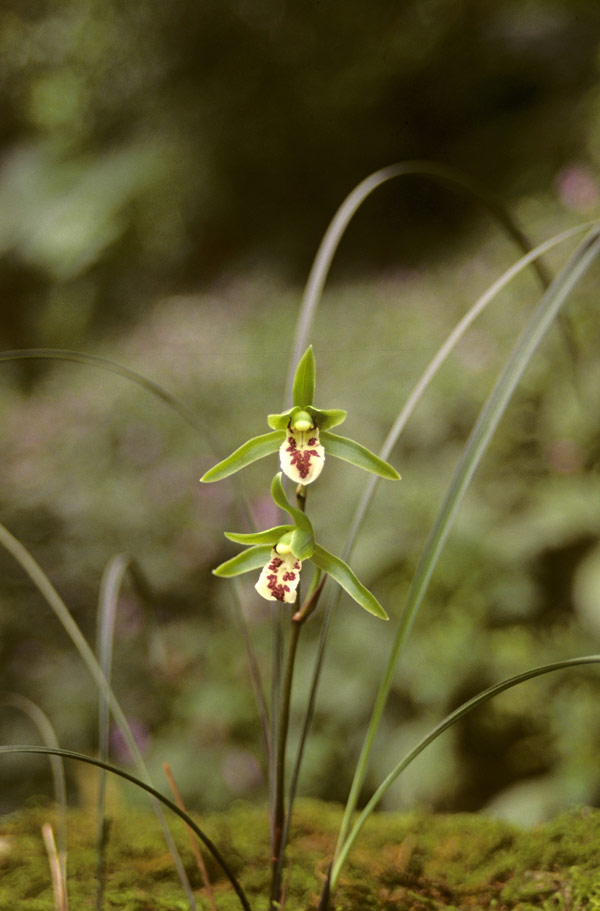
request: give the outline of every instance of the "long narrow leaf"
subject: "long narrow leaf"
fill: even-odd
[[[294,367],[309,342],[314,318],[332,262],[341,240],[352,218],[369,195],[392,179],[408,176],[425,176],[441,182],[475,200],[488,210],[511,239],[526,253],[531,249],[532,245],[502,203],[483,187],[462,173],[442,164],[425,161],[406,161],[386,167],[370,175],[358,184],[345,199],[330,223],[318,249],[306,285],[296,327],[288,377],[285,400],[291,397]],[[546,287],[550,281],[544,269],[536,260],[531,262],[537,273],[542,287]]]
[[[85,364],[114,374],[125,378],[140,386],[165,403],[179,414],[189,425],[202,434],[204,438],[210,440],[211,431],[207,423],[200,420],[180,401],[173,395],[157,383],[123,365],[111,360],[82,352],[62,349],[20,349],[0,352],[0,362],[5,362],[17,360],[58,360]],[[220,447],[214,445],[215,451]]]
[[[270,737],[269,714],[260,669],[259,661],[253,646],[248,628],[248,624],[242,606],[242,586],[240,581],[237,577],[233,582],[233,586],[236,590],[232,599],[232,609],[242,635],[245,647],[249,673],[254,693],[261,725],[265,758],[269,780],[272,767],[272,749]]]
[[[64,888],[66,888],[67,830],[67,801],[64,765],[61,756],[51,755],[49,759],[53,781],[53,787],[58,813],[58,857]],[[37,729],[45,745],[54,749],[59,749],[59,742],[54,728],[49,718],[39,706],[26,697],[16,693],[5,692],[0,695],[0,706],[5,705],[15,708],[27,715]]]
[[[424,737],[416,745],[393,769],[382,782],[357,818],[332,867],[330,885],[332,890],[335,886],[340,872],[354,843],[364,824],[393,782],[421,752],[444,732],[467,714],[499,694],[529,679],[562,669],[600,662],[600,655],[590,655],[572,659],[568,659],[533,668],[504,680],[488,688],[461,705],[440,722]]]
[[[22,745],[0,745],[0,754],[22,753],[29,754],[55,755],[76,760],[103,769],[132,783],[149,794],[164,805],[187,824],[210,852],[224,872],[237,894],[244,911],[251,911],[247,898],[237,878],[216,845],[187,813],[179,808],[176,803],[165,796],[150,784],[119,768],[109,763],[75,751],[40,746]]]
[[[195,430],[201,435],[204,442],[209,446],[213,453],[219,454],[223,450],[208,422],[201,420],[173,395],[157,383],[123,365],[108,359],[82,352],[60,349],[24,349],[0,352],[0,363],[18,360],[54,360],[85,364],[125,378],[144,389],[165,403],[177,413]],[[232,480],[236,493],[236,500],[251,525],[252,517],[244,490],[235,476]]]
[[[460,320],[436,353],[413,388],[392,427],[379,453],[380,458],[386,459],[390,456],[409,420],[435,376],[453,349],[475,320],[506,286],[535,259],[556,246],[590,229],[596,222],[590,222],[558,234],[544,242],[519,260],[490,286]],[[303,750],[313,717],[320,678],[330,629],[341,594],[337,585],[330,588],[324,612],[324,617],[316,653],[308,700],[291,779],[290,800],[294,797],[303,756]],[[374,475],[367,480],[350,525],[342,556],[345,561],[350,559],[358,534],[372,501],[379,478]]]
[[[21,566],[53,611],[72,641],[101,693],[105,694],[116,722],[141,773],[149,783],[151,779],[124,713],[93,652],[64,602],[42,569],[22,543],[16,539],[0,522],[0,543],[14,558]],[[196,905],[189,883],[172,837],[160,808],[155,808],[169,848],[176,861],[177,872],[188,899],[191,908],[195,911]]]
[[[363,782],[371,750],[400,656],[459,507],[477,468],[518,384],[534,353],[559,311],[580,280],[600,253],[600,229],[594,229],[580,245],[545,294],[520,335],[493,389],[485,403],[464,450],[432,529],[411,585],[391,652],[376,699],[372,716],[357,766],[340,831],[338,847],[345,841]]]
[[[114,630],[119,597],[124,577],[133,560],[128,554],[119,554],[109,560],[102,576],[98,601],[96,644],[96,652],[100,667],[109,685],[111,685],[114,638]],[[105,857],[108,826],[105,813],[106,793],[106,771],[102,770],[100,775],[97,799],[97,831],[96,835],[97,857],[97,870],[96,881],[97,885],[96,904],[97,911],[102,911],[105,875]],[[110,708],[106,693],[101,690],[99,694],[98,713],[98,747],[100,760],[108,761]]]

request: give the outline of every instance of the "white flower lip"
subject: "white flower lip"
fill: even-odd
[[[325,459],[325,449],[319,441],[319,432],[316,426],[312,427],[305,431],[293,430],[289,425],[286,431],[286,438],[280,449],[280,462],[282,471],[295,483],[306,485],[317,479],[322,471]]]
[[[268,600],[275,600],[285,603],[292,603],[296,602],[297,589],[300,578],[301,562],[290,552],[286,554],[280,554],[273,548],[268,562],[263,569],[255,586],[256,591],[264,598]]]

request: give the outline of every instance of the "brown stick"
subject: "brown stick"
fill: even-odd
[[[195,838],[191,830],[186,826],[188,833],[192,852],[194,855],[207,895],[212,911],[217,911],[214,895],[202,854]],[[186,808],[171,771],[169,764],[166,761],[162,766],[170,786],[176,803],[183,812],[187,812]]]

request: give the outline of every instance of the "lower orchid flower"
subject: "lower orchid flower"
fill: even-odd
[[[231,577],[261,568],[255,588],[263,598],[284,603],[295,603],[303,562],[308,561],[313,563],[319,576],[324,573],[330,576],[364,609],[382,619],[388,619],[387,613],[372,593],[361,583],[352,570],[342,559],[334,555],[315,542],[312,524],[304,512],[290,504],[285,494],[279,472],[274,478],[271,487],[271,494],[276,504],[290,515],[295,524],[276,526],[261,532],[249,533],[225,533],[228,539],[247,546],[245,550],[218,566],[212,573],[221,577]]]

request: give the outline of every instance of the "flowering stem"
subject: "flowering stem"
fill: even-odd
[[[296,490],[296,497],[298,508],[305,512],[306,498],[306,487],[301,484],[298,484]]]
[[[283,837],[285,809],[284,804],[285,759],[289,722],[291,694],[296,651],[302,623],[292,620],[283,687],[275,772],[276,778],[274,815],[273,846],[271,862],[272,875],[270,904],[272,911],[278,906],[281,889],[281,873],[282,865],[279,860],[284,850]]]
[[[283,863],[283,855],[288,827],[285,823],[285,801],[284,797],[285,779],[285,764],[292,686],[296,652],[304,615],[298,616],[300,612],[293,614],[281,698],[281,709],[277,743],[273,816],[271,871],[271,887],[270,906],[272,911],[278,908],[281,895],[281,883]],[[306,488],[300,483],[296,490],[296,498],[299,509],[305,512],[306,500]],[[297,594],[300,600],[300,591],[298,587]]]

